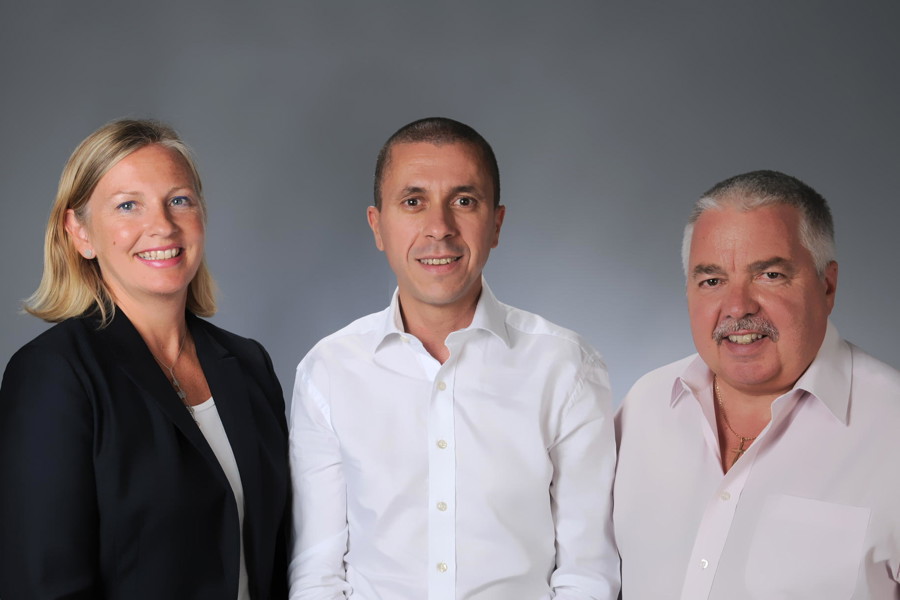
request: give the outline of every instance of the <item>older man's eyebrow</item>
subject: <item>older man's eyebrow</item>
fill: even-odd
[[[697,264],[692,270],[692,275],[694,278],[701,276],[715,275],[720,276],[725,274],[724,270],[721,266],[714,264]]]
[[[767,271],[773,268],[778,268],[788,274],[793,274],[796,270],[794,262],[786,258],[777,256],[768,259],[754,262],[747,267],[747,271],[751,273],[758,273]]]

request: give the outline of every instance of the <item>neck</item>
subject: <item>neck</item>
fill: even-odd
[[[720,420],[727,419],[731,426],[739,435],[747,437],[755,437],[768,423],[771,419],[771,406],[778,394],[749,395],[730,386],[718,376],[715,380],[715,398],[717,402],[717,415]],[[721,408],[725,411],[726,415],[721,415]]]
[[[790,388],[774,392],[770,391],[762,391],[757,393],[744,387],[734,387],[724,379],[716,376],[715,380],[729,407],[733,404],[745,410],[751,410],[757,412],[761,411],[770,414],[771,406],[775,399],[787,392]]]
[[[405,331],[415,336],[420,340],[427,351],[442,364],[449,358],[449,350],[446,346],[445,342],[450,333],[463,329],[471,324],[477,304],[478,295],[464,304],[440,306],[426,305],[412,302],[406,304],[401,293],[400,302],[401,314]]]
[[[177,355],[187,328],[185,313],[186,298],[179,301],[168,300],[150,303],[117,302],[117,306],[129,319],[150,349],[158,358],[171,361]]]

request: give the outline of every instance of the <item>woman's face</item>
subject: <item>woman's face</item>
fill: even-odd
[[[96,256],[103,277],[118,305],[126,307],[171,297],[186,301],[187,289],[202,261],[205,235],[203,210],[191,172],[182,156],[172,149],[156,144],[139,149],[118,162],[101,178],[88,201],[84,218],[79,220],[71,209],[66,214],[66,228],[82,256]]]

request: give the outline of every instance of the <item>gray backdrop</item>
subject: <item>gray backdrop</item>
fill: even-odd
[[[0,363],[47,325],[16,311],[40,280],[43,232],[61,168],[78,141],[109,119],[125,116],[153,116],[173,123],[197,152],[210,206],[207,255],[222,292],[216,324],[259,340],[269,349],[288,397],[296,363],[319,338],[386,304],[395,284],[383,256],[375,249],[365,220],[375,156],[383,140],[403,123],[432,114],[454,117],[475,126],[492,143],[499,158],[507,219],[485,274],[499,298],[579,331],[605,355],[617,400],[643,372],[692,352],[679,254],[682,225],[693,199],[717,180],[752,169],[775,168],[807,180],[830,201],[837,223],[840,274],[835,321],[843,335],[890,364],[899,366],[897,191],[900,130],[900,4],[895,0],[853,3],[760,1],[739,3],[589,2],[378,2],[198,3],[66,1],[31,3],[2,0],[0,7],[0,196],[2,207],[0,318]]]

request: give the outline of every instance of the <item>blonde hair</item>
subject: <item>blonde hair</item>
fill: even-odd
[[[192,175],[205,220],[206,209],[202,194],[202,185],[196,165],[189,149],[171,127],[153,120],[122,119],[108,123],[84,139],[71,155],[63,170],[45,234],[43,275],[37,290],[25,301],[24,308],[28,313],[50,322],[56,322],[81,315],[92,309],[100,312],[101,327],[107,326],[113,317],[115,308],[113,297],[104,281],[96,260],[84,258],[72,244],[65,226],[67,210],[72,209],[80,221],[86,216],[87,203],[100,179],[117,163],[130,154],[148,145],[157,144],[173,150],[183,158]],[[188,287],[187,309],[199,316],[207,317],[216,313],[215,284],[204,257],[198,270]]]

